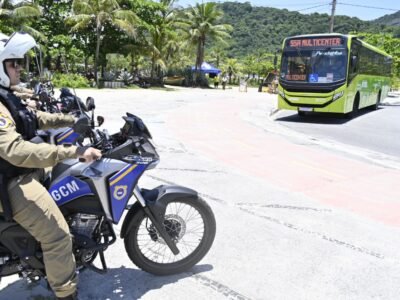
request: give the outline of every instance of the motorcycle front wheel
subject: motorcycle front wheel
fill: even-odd
[[[138,211],[132,219],[133,225],[125,238],[125,248],[132,262],[141,269],[147,272],[157,275],[168,275],[180,273],[189,269],[201,260],[207,253],[211,247],[215,237],[216,229],[216,224],[214,215],[210,207],[203,199],[199,198],[195,200],[182,198],[170,199],[166,201],[166,211],[163,222],[167,232],[175,242],[180,252],[178,255],[174,255],[164,241],[160,236],[152,223],[143,210]]]

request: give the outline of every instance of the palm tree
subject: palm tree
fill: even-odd
[[[235,76],[236,78],[240,71],[240,65],[237,59],[230,58],[232,59],[227,59],[223,67],[224,72],[228,74],[229,80],[229,84],[232,84],[232,77]]]
[[[10,24],[13,29],[30,33],[33,36],[42,40],[47,40],[44,36],[29,25],[32,19],[41,16],[41,11],[38,5],[31,3],[21,2],[15,5],[13,5],[12,1],[6,0],[0,0],[0,17],[5,19],[9,19],[11,24]]]
[[[14,18],[27,18],[40,16],[41,14],[39,7],[33,3],[26,3],[22,2],[16,5],[12,5],[12,1],[6,0],[0,0],[0,15],[7,16]]]
[[[127,44],[122,47],[121,52],[125,55],[129,55],[130,57],[131,63],[131,67],[130,74],[131,72],[134,76],[138,75],[139,66],[141,57],[144,55],[146,50],[142,43],[137,43],[137,40],[136,43],[131,43]]]
[[[147,29],[149,33],[148,46],[150,50],[152,66],[151,69],[151,77],[154,81],[156,72],[160,80],[161,71],[165,70],[167,67],[168,60],[172,58],[179,50],[179,44],[175,30],[177,18],[176,17],[176,11],[173,7],[175,0],[160,0],[160,11],[151,24],[147,24]]]
[[[226,46],[224,45],[219,45],[217,44],[216,46],[212,48],[210,53],[209,55],[210,59],[214,62],[216,67],[219,68],[221,62],[225,59],[227,55]]]
[[[98,78],[97,74],[100,46],[103,33],[106,23],[109,23],[124,31],[129,37],[136,37],[136,26],[138,23],[138,17],[132,11],[121,9],[121,8],[116,0],[74,0],[72,6],[74,15],[68,19],[75,24],[71,29],[75,31],[89,27],[93,21],[95,25],[96,41],[95,66],[94,70],[96,82],[98,87]]]
[[[12,1],[6,0],[0,0],[0,19],[4,20],[6,24],[8,23],[9,27],[7,29],[11,31],[21,31],[29,33],[35,38],[42,41],[46,41],[47,39],[42,33],[36,30],[30,26],[34,18],[41,16],[42,13],[38,5],[34,3],[29,3],[21,2],[15,5],[13,5]],[[27,57],[25,70],[29,73],[30,60],[28,55]],[[2,30],[3,25],[0,20],[0,30]],[[42,66],[37,66],[42,70]],[[42,63],[42,61],[39,62]]]
[[[191,44],[196,47],[196,54],[195,71],[200,70],[202,64],[204,60],[205,51],[205,47],[207,39],[215,40],[221,44],[227,44],[226,39],[231,38],[229,33],[233,28],[227,24],[218,24],[218,22],[222,16],[222,11],[218,9],[216,3],[208,2],[209,3],[196,4],[196,7],[190,7],[190,9],[184,12],[184,17],[180,22],[184,31],[185,31]]]

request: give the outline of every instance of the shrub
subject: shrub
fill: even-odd
[[[392,77],[392,80],[391,85],[392,89],[394,89],[398,90],[400,87],[400,78],[396,77]]]
[[[52,79],[54,86],[59,87],[80,88],[82,88],[89,87],[89,83],[88,79],[81,75],[77,74],[69,74],[55,73]]]

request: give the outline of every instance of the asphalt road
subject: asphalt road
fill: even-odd
[[[123,240],[118,240],[105,254],[109,270],[104,276],[89,271],[81,273],[79,287],[79,299],[200,299],[398,299],[400,292],[399,282],[400,278],[400,190],[396,188],[400,180],[400,171],[377,163],[371,159],[359,156],[340,145],[334,148],[326,147],[322,140],[315,141],[275,122],[267,116],[274,105],[274,97],[251,90],[247,93],[239,93],[235,90],[190,90],[168,91],[147,90],[85,90],[77,91],[82,98],[91,95],[97,100],[97,113],[106,117],[104,127],[114,132],[124,124],[121,116],[127,111],[138,114],[149,127],[162,158],[158,168],[147,172],[139,182],[142,187],[150,188],[162,184],[178,184],[195,189],[212,206],[217,222],[217,234],[213,247],[205,258],[193,269],[175,276],[156,277],[143,272],[131,263],[124,249]],[[40,286],[29,287],[24,281],[14,276],[1,280],[0,299],[52,299],[50,292]],[[121,225],[115,226],[118,234]]]
[[[351,120],[335,115],[329,115],[315,114],[304,117],[298,116],[296,112],[290,111],[281,112],[276,116],[276,120],[280,125],[285,126],[301,133],[312,136],[319,139],[330,140],[357,147],[400,158],[400,140],[399,136],[400,128],[400,122],[399,118],[400,112],[400,105],[392,105],[390,106],[381,106],[379,110],[375,111],[368,109],[361,110],[359,116]]]

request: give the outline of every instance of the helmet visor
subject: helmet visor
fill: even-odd
[[[21,58],[23,59],[9,59],[5,60],[5,63],[10,63],[11,67],[15,69],[19,67],[19,68],[23,68],[24,65],[26,60],[24,59],[26,58]]]

